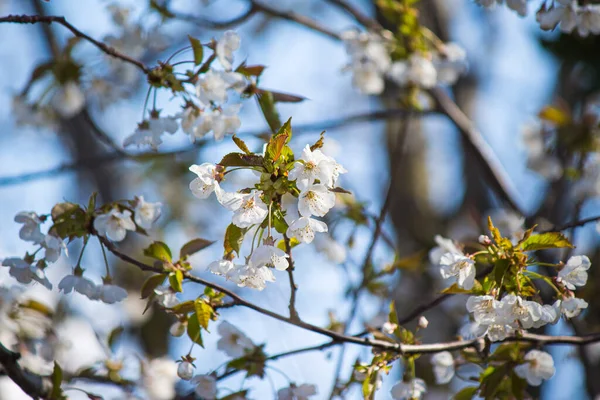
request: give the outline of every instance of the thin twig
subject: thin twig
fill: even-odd
[[[584,218],[586,219],[576,220],[574,221],[564,225],[554,226],[553,227],[549,229],[544,231],[545,232],[556,232],[570,229],[584,226],[585,225],[592,222],[596,222],[600,221],[600,216],[593,216],[595,217]]]
[[[474,152],[476,158],[479,162],[479,167],[486,176],[487,180],[498,195],[504,201],[514,210],[524,215],[524,214],[516,200],[517,193],[509,177],[490,146],[484,139],[473,123],[447,94],[441,89],[432,89],[430,92],[434,98],[439,108],[455,125],[466,140],[469,146]]]
[[[299,315],[295,306],[296,300],[296,294],[298,287],[295,282],[293,273],[294,269],[294,264],[292,256],[292,249],[289,237],[285,234],[283,235],[287,256],[288,254],[289,267],[288,265],[287,271],[289,279],[290,289],[290,295],[289,306],[290,318],[293,320],[300,320]]]
[[[47,23],[45,24],[57,23],[62,25],[73,33],[77,37],[79,37],[91,43],[105,53],[111,56],[122,60],[136,66],[146,74],[150,73],[150,68],[140,61],[130,57],[99,41],[82,32],[68,22],[66,20],[63,16],[51,16],[29,15],[9,15],[4,17],[0,17],[0,23],[13,23],[26,24]]]
[[[27,182],[47,177],[54,177],[64,173],[85,168],[93,168],[115,162],[119,162],[129,160],[142,162],[151,159],[173,156],[193,151],[207,144],[208,140],[199,141],[195,144],[171,151],[159,153],[155,152],[147,152],[135,154],[127,153],[112,153],[70,163],[66,163],[50,169],[12,176],[0,177],[0,186],[8,186]],[[407,112],[405,109],[395,109],[391,110],[383,110],[366,113],[362,113],[341,118],[305,124],[294,126],[294,135],[315,131],[331,130],[340,128],[351,124],[388,119],[400,119],[405,117]],[[236,136],[258,136],[266,133],[265,129],[251,131],[241,132]]]
[[[351,5],[345,0],[325,0],[325,1],[337,6],[352,15],[355,20],[366,28],[375,31],[380,31],[384,30],[380,23],[376,20],[363,13],[356,8]]]

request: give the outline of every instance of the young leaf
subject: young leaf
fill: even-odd
[[[468,386],[470,387],[466,387],[458,392],[454,395],[453,400],[470,400],[477,396],[476,395],[476,394],[479,388],[478,387]]]
[[[111,331],[108,338],[108,345],[110,349],[114,352],[115,350],[114,346],[117,341],[120,337],[123,332],[124,332],[124,327],[120,326]]]
[[[158,274],[149,277],[143,284],[141,290],[141,299],[145,299],[154,293],[154,289],[155,289],[163,283],[167,275],[162,274]]]
[[[202,338],[201,331],[197,316],[194,312],[188,320],[187,328],[187,332],[189,337],[193,342],[198,344],[202,347],[204,347]]]
[[[265,159],[273,163],[277,162],[281,155],[284,147],[290,140],[292,136],[291,122],[291,118],[289,118],[284,125],[280,128],[276,134],[274,134],[268,143],[265,153]]]
[[[216,242],[200,238],[192,240],[188,242],[181,248],[180,253],[180,259],[181,259],[202,250],[207,247],[211,245]]]
[[[192,37],[192,36],[188,35],[188,38],[192,48],[194,57],[194,62],[196,66],[201,64],[203,60],[203,47],[201,43],[198,39]]]
[[[322,148],[324,144],[324,137],[325,131],[322,131],[318,140],[311,146],[310,147],[311,151],[313,151]]]
[[[62,369],[59,364],[55,360],[53,372],[51,376],[52,385],[52,389],[50,393],[50,399],[60,399],[64,398],[62,394],[61,386],[63,379],[63,373]]]
[[[519,245],[523,251],[534,251],[546,249],[559,248],[572,248],[574,247],[566,237],[562,233],[556,232],[549,232],[545,233],[537,234],[530,236]]]
[[[208,330],[208,325],[211,318],[214,313],[213,309],[204,299],[198,298],[195,302],[195,309],[197,318],[200,326],[206,330]]]
[[[263,157],[259,155],[248,154],[238,153],[229,153],[223,157],[223,159],[217,164],[227,167],[238,167],[259,166],[263,166]]]
[[[182,286],[183,280],[183,273],[179,270],[177,270],[169,274],[169,282],[172,289],[177,292],[182,292],[183,290]]]
[[[263,92],[257,95],[258,102],[262,112],[272,132],[276,132],[281,125],[280,118],[275,106],[275,102],[272,93],[267,91],[261,91]]]
[[[143,251],[144,255],[164,262],[172,262],[172,257],[171,252],[169,248],[164,242],[156,241],[151,244]]]
[[[243,140],[239,138],[234,134],[232,138],[232,139],[241,151],[242,150],[245,154],[249,155],[253,153],[248,149],[248,148],[244,141]]]
[[[230,224],[227,229],[225,234],[224,243],[224,251],[225,255],[230,254],[235,251],[239,255],[240,248],[243,241],[244,236],[247,230],[240,228],[233,224]]]

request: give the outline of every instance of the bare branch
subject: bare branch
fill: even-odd
[[[283,235],[286,251],[289,258],[289,267],[287,268],[287,272],[289,277],[290,289],[290,297],[289,304],[290,318],[294,320],[301,320],[295,306],[296,298],[296,293],[298,288],[295,282],[293,273],[294,269],[294,264],[292,256],[292,250],[290,240],[286,233]]]
[[[0,364],[3,368],[3,372],[26,393],[34,399],[45,398],[49,395],[49,387],[45,385],[42,377],[29,372],[25,370],[19,365],[18,361],[21,356],[20,354],[9,350],[0,343]]]
[[[105,164],[130,160],[139,162],[160,157],[168,157],[193,151],[206,144],[207,140],[188,146],[164,153],[148,152],[133,154],[124,152],[108,154],[88,159],[84,162],[80,161],[68,163],[46,170],[4,177],[0,177],[0,186],[8,186],[27,182],[42,178],[58,176],[60,174],[84,168],[88,168],[92,169]],[[294,134],[336,129],[353,124],[388,119],[400,119],[405,117],[407,112],[405,109],[392,109],[359,114],[323,121],[294,126]],[[256,136],[267,133],[265,130],[257,130],[253,131],[241,132],[236,136]],[[435,111],[424,112],[420,115],[426,115]]]
[[[592,222],[596,222],[600,221],[600,216],[593,216],[595,217],[591,217],[575,221],[564,225],[554,226],[553,227],[549,229],[544,231],[545,232],[554,232],[566,230],[574,228],[581,227],[587,224]]]
[[[344,0],[324,0],[344,10],[350,14],[356,21],[365,27],[371,30],[376,31],[380,31],[384,30],[380,23],[376,20],[363,13]]]
[[[63,16],[51,16],[29,15],[9,15],[5,17],[0,17],[0,23],[15,23],[24,24],[47,23],[45,24],[57,23],[62,25],[72,32],[75,36],[79,37],[91,43],[105,53],[111,56],[122,60],[136,66],[146,74],[150,73],[150,68],[145,65],[140,61],[132,58],[101,42],[94,39],[76,28],[68,22],[66,20]]]

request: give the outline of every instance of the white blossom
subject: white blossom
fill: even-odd
[[[214,69],[210,69],[205,73],[200,75],[196,86],[196,93],[198,98],[203,105],[209,106],[213,103],[225,103],[228,98],[227,90],[232,89],[237,90],[241,92],[247,85],[245,77],[240,73],[212,70]]]
[[[219,324],[217,330],[220,336],[221,336],[217,343],[217,348],[233,358],[239,358],[245,355],[247,351],[251,351],[255,346],[251,339],[246,336],[242,331],[227,321],[224,321]]]
[[[538,11],[536,15],[536,19],[542,29],[549,30],[556,28],[556,26],[560,24],[560,28],[562,32],[569,33],[573,31],[576,27],[578,22],[578,15],[577,17],[578,6],[576,0],[557,0],[552,8],[548,9],[543,8]]]
[[[549,154],[546,148],[545,139],[543,135],[543,128],[539,122],[525,124],[521,130],[521,142],[527,153],[527,165],[529,169],[536,172],[545,178],[551,180],[555,180],[561,177],[563,173],[561,162],[557,157]]]
[[[455,43],[446,43],[443,47],[441,53],[434,55],[433,63],[437,72],[437,81],[443,83],[451,85],[457,81],[461,74],[465,72],[466,68],[466,51],[462,47]]]
[[[541,381],[551,379],[555,372],[554,363],[551,355],[545,352],[537,350],[531,350],[524,356],[524,363],[519,365],[514,368],[514,372],[520,377],[526,379],[527,383],[533,386],[539,386],[543,382]]]
[[[175,337],[180,337],[184,335],[186,331],[187,327],[187,323],[184,323],[180,321],[176,321],[173,325],[172,324],[169,330],[170,334]]]
[[[231,71],[232,65],[234,59],[233,54],[238,48],[239,50],[241,40],[238,34],[234,31],[229,30],[229,31],[224,32],[223,36],[217,41],[216,46],[216,53],[219,61],[225,70]]]
[[[299,242],[306,243],[311,243],[314,239],[316,231],[320,233],[328,231],[328,227],[324,222],[308,217],[300,217],[300,218],[292,222],[289,226],[286,233],[288,237],[292,237],[296,238]]]
[[[134,210],[134,217],[135,223],[139,226],[144,229],[150,229],[156,220],[160,217],[161,213],[162,203],[158,202],[154,203],[146,202],[143,196],[136,196],[136,204]]]
[[[195,386],[196,384],[195,393],[201,398],[207,400],[212,400],[216,399],[217,391],[217,386],[216,379],[211,375],[197,375],[190,380]]]
[[[253,266],[251,262],[244,265],[235,265],[234,269],[227,274],[227,278],[235,283],[240,287],[248,287],[262,291],[266,286],[266,282],[274,282],[275,278],[270,268],[264,266],[259,268]]]
[[[352,70],[353,76],[353,83],[363,94],[379,94],[383,92],[385,84],[384,77],[391,64],[391,58],[386,39],[377,33],[365,32],[359,32],[356,30],[349,30],[341,33],[347,52],[351,59],[346,69]]]
[[[437,245],[437,246],[431,249],[429,253],[429,259],[431,263],[435,265],[439,265],[441,261],[442,256],[447,253],[453,253],[462,255],[462,252],[455,243],[452,239],[445,238],[440,235],[435,235],[434,239]]]
[[[315,246],[316,250],[325,255],[327,259],[331,262],[335,264],[340,264],[344,263],[347,257],[347,252],[346,247],[334,239],[329,235],[321,235],[315,239]]]
[[[127,230],[133,231],[137,230],[135,224],[131,218],[131,211],[127,210],[120,211],[116,208],[112,208],[109,212],[96,216],[93,223],[94,228],[98,233],[98,234],[116,242],[121,241],[125,238]]]
[[[23,224],[19,232],[20,239],[33,242],[35,244],[40,244],[44,241],[45,235],[41,233],[40,226],[42,222],[41,218],[34,212],[26,212],[24,211],[17,214],[14,219],[15,222]]]
[[[157,150],[158,146],[162,143],[162,136],[165,132],[173,135],[178,129],[177,117],[173,116],[165,117],[153,116],[148,120],[141,122],[132,135],[128,136],[123,142],[123,146],[126,147],[130,145],[137,145],[138,147],[148,145],[154,150]]]
[[[560,309],[558,305],[560,301],[554,305],[543,305],[541,309],[541,315],[539,321],[534,321],[533,328],[539,328],[547,324],[554,324],[559,321],[560,315]]]
[[[431,357],[431,363],[433,367],[433,370],[437,385],[438,384],[445,384],[451,381],[453,377],[455,372],[454,361],[453,357],[451,353],[447,351],[442,351],[444,352],[437,353]]]
[[[224,259],[220,259],[213,262],[208,265],[207,269],[211,272],[216,275],[226,276],[230,271],[234,269],[234,265],[232,261]]]
[[[278,400],[308,400],[312,396],[317,395],[318,393],[316,386],[311,384],[304,384],[297,386],[292,383],[289,387],[283,388],[278,390]]]
[[[19,282],[24,284],[28,284],[35,281],[41,284],[51,291],[52,285],[48,280],[43,270],[34,265],[32,265],[24,260],[19,258],[7,258],[2,261],[2,265],[9,267],[9,274]]]
[[[587,270],[591,267],[591,263],[588,257],[584,255],[585,256],[576,256],[570,257],[565,266],[558,272],[558,276],[569,290],[575,290],[577,286],[585,286],[588,276]]]
[[[97,290],[94,298],[108,304],[113,304],[121,301],[127,298],[127,291],[123,288],[116,285],[110,284],[105,284],[97,286]]]
[[[441,257],[440,264],[440,270],[441,276],[445,279],[455,277],[457,282],[458,287],[468,290],[473,288],[476,272],[475,264],[474,260],[461,254],[451,253],[446,253]]]
[[[579,315],[584,308],[585,310],[588,306],[588,303],[584,300],[579,298],[573,297],[568,297],[560,302],[559,306],[562,314],[567,318],[573,318]]]
[[[492,342],[501,341],[514,334],[516,328],[514,325],[510,325],[504,322],[500,321],[500,322],[487,326],[486,335]]]
[[[91,281],[87,279],[82,276],[76,275],[67,275],[62,279],[58,285],[59,291],[63,290],[62,291],[66,294],[71,293],[73,290],[91,299],[95,298],[97,291],[96,285]]]
[[[420,316],[418,320],[417,326],[422,329],[426,329],[428,327],[429,323],[429,322],[425,316]]]
[[[205,199],[209,197],[211,193],[212,193],[219,188],[219,183],[217,179],[216,165],[209,163],[204,163],[200,165],[195,164],[189,167],[189,170],[198,176],[188,185],[194,196],[200,199]]]
[[[274,246],[270,245],[261,245],[256,248],[252,254],[251,259],[252,264],[258,268],[265,266],[272,267],[276,269],[281,271],[286,270],[289,266],[289,260],[288,262],[289,255],[282,250]]]
[[[158,303],[162,306],[166,308],[171,308],[179,304],[179,300],[177,299],[176,294],[169,286],[163,285],[154,289],[154,293],[156,294],[156,299]]]
[[[253,190],[248,194],[244,194],[239,197],[239,202],[230,203],[233,208],[234,214],[232,220],[233,224],[241,228],[246,228],[252,225],[262,223],[262,222],[268,214],[268,207],[260,198],[262,191]]]
[[[333,180],[334,171],[336,164],[334,160],[327,157],[318,149],[312,151],[309,145],[306,145],[302,152],[302,156],[294,165],[288,176],[289,180],[295,180],[298,189],[303,190],[315,183],[315,180],[319,180],[320,183],[331,186],[330,184]]]
[[[241,127],[241,122],[238,115],[241,108],[241,104],[234,104],[221,109],[216,109],[211,112],[205,111],[200,120],[200,122],[197,128],[196,135],[204,136],[207,133],[212,130],[215,141],[222,141],[226,134],[234,134]]]
[[[487,325],[493,324],[497,316],[497,313],[500,307],[500,304],[494,297],[487,295],[481,296],[472,296],[468,298],[466,305],[467,310],[472,313],[475,320],[478,324]]]
[[[41,245],[44,247],[45,251],[44,257],[47,262],[51,263],[56,262],[59,258],[63,249],[67,254],[67,249],[66,245],[61,238],[49,234],[44,236],[44,240]]]
[[[600,5],[596,4],[587,4],[582,6],[578,9],[577,18],[577,30],[580,36],[587,37],[590,33],[596,35],[600,34]]]
[[[388,74],[390,78],[400,86],[404,86],[413,85],[427,89],[432,88],[437,84],[437,71],[431,60],[419,54],[414,53],[406,60],[393,62]]]
[[[421,399],[424,394],[427,390],[427,386],[423,380],[419,378],[414,378],[407,382],[403,381],[399,382],[392,387],[391,392],[392,398],[396,400],[414,400]]]
[[[176,394],[175,388],[175,384],[178,380],[177,369],[177,364],[172,360],[165,357],[154,359],[144,364],[142,379],[142,383],[148,395],[149,400],[170,400],[174,398]]]
[[[194,367],[191,362],[186,361],[179,363],[177,370],[177,374],[180,378],[184,380],[188,380],[192,379],[194,371]]]
[[[532,301],[524,300],[519,296],[513,294],[505,295],[500,302],[500,314],[504,321],[509,325],[516,324],[518,321],[524,329],[531,329],[535,323],[540,320],[542,313],[542,307],[539,303]]]
[[[466,340],[470,340],[482,337],[486,334],[488,329],[488,325],[480,324],[476,322],[469,322],[460,328],[459,334],[462,338]]]
[[[82,110],[85,105],[85,96],[80,87],[75,81],[69,81],[63,85],[56,91],[51,100],[52,106],[61,117],[67,119],[72,118]]]
[[[312,215],[323,217],[335,204],[335,193],[329,191],[325,185],[321,184],[313,184],[302,190],[299,196],[299,202],[298,206],[300,214],[303,216],[308,217]]]

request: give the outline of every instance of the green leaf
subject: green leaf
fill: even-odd
[[[510,267],[511,263],[510,260],[506,259],[499,259],[496,263],[493,270],[494,276],[494,278],[498,287],[501,287],[502,285],[503,280],[506,273]]]
[[[453,400],[470,400],[474,398],[472,397],[475,397],[477,392],[479,388],[470,386],[471,387],[466,387],[458,392],[453,396]]]
[[[353,193],[349,191],[340,187],[335,187],[328,190],[335,193],[349,194],[351,194]]]
[[[468,290],[458,287],[457,283],[454,283],[454,284],[447,288],[441,291],[441,293],[446,294],[469,294],[473,293],[474,290],[476,286],[475,284],[473,288],[474,289]],[[481,287],[481,285],[478,286]]]
[[[214,313],[213,309],[204,299],[198,298],[195,302],[195,309],[197,318],[200,326],[206,330],[208,330],[208,324]]]
[[[520,248],[524,251],[534,251],[546,249],[559,248],[575,248],[566,237],[562,233],[556,232],[548,232],[546,233],[536,234],[530,236],[520,244]]]
[[[279,129],[277,133],[272,136],[267,145],[265,153],[265,160],[273,163],[277,162],[282,154],[283,149],[285,145],[289,142],[292,136],[291,121],[291,116],[282,127]]]
[[[52,389],[50,393],[50,399],[60,399],[64,398],[62,394],[61,386],[63,379],[63,373],[62,369],[59,364],[55,360],[53,372],[51,376],[52,385]]]
[[[149,277],[143,284],[141,290],[141,299],[145,299],[154,293],[154,289],[155,289],[162,284],[167,276],[163,274],[158,274]]]
[[[509,239],[502,237],[501,233],[500,232],[493,224],[491,217],[488,216],[488,227],[493,239],[498,246],[504,249],[509,250],[507,249],[512,249],[512,243]]]
[[[253,76],[258,77],[261,75],[266,67],[263,65],[250,65],[250,66],[243,64],[242,64],[234,71],[249,77]]]
[[[50,233],[60,237],[72,239],[76,237],[82,237],[88,234],[88,224],[89,218],[85,211],[77,204],[66,202],[57,204],[52,209],[51,214],[54,224],[50,229]]]
[[[200,326],[198,320],[197,316],[194,312],[188,320],[187,328],[187,332],[188,336],[193,342],[198,344],[204,348],[202,339]]]
[[[201,64],[203,60],[203,47],[201,43],[198,39],[192,37],[192,36],[188,35],[188,38],[192,48],[194,57],[194,62],[196,66]]]
[[[169,274],[169,282],[172,289],[177,292],[182,292],[183,290],[182,286],[183,280],[183,275],[182,271],[178,270],[175,271]]]
[[[281,210],[275,210],[272,215],[272,220],[273,226],[276,230],[278,232],[282,234],[282,235],[286,233],[288,228],[288,225],[286,221]]]
[[[239,138],[234,134],[232,138],[232,139],[238,147],[239,148],[246,154],[249,155],[253,153],[248,149],[248,148],[246,144],[243,140]]]
[[[527,388],[527,382],[522,378],[515,374],[513,369],[511,372],[511,391],[514,396],[516,400],[524,400]]]
[[[88,201],[88,205],[87,210],[88,214],[93,213],[95,209],[96,205],[97,192],[93,192],[90,197]]]
[[[293,248],[300,244],[300,242],[294,237],[293,237],[289,239],[290,244],[290,248]],[[278,248],[283,251],[287,251],[285,241],[283,239],[278,242],[277,247]]]
[[[508,365],[501,365],[496,367],[489,367],[482,373],[481,380],[481,396],[487,399],[491,399],[495,398],[494,396],[502,382],[507,375]]]
[[[119,338],[124,331],[124,328],[121,326],[116,328],[111,331],[108,337],[108,344],[109,348],[113,351],[114,354],[115,350],[114,346]]]
[[[143,251],[144,255],[164,262],[172,262],[172,257],[171,252],[168,246],[164,243],[159,241],[155,241]]]
[[[180,259],[186,257],[204,249],[216,242],[200,238],[198,238],[190,241],[183,245],[180,251]]]
[[[318,140],[311,146],[310,147],[311,151],[313,151],[322,148],[324,144],[324,137],[325,131],[322,131]]]
[[[258,102],[265,119],[269,126],[272,132],[276,132],[281,125],[280,117],[275,106],[275,103],[272,92],[264,91],[259,95],[257,95]]]
[[[230,394],[224,397],[220,398],[220,400],[230,400],[245,399],[248,392],[248,390],[243,390],[233,393]]]
[[[225,234],[224,243],[224,251],[225,255],[230,254],[235,251],[239,257],[240,248],[242,244],[245,234],[247,230],[240,228],[233,224],[230,224],[227,229]]]
[[[259,155],[238,153],[229,153],[223,157],[223,158],[218,164],[225,167],[250,167],[255,166],[262,167],[264,162],[263,157]]]

